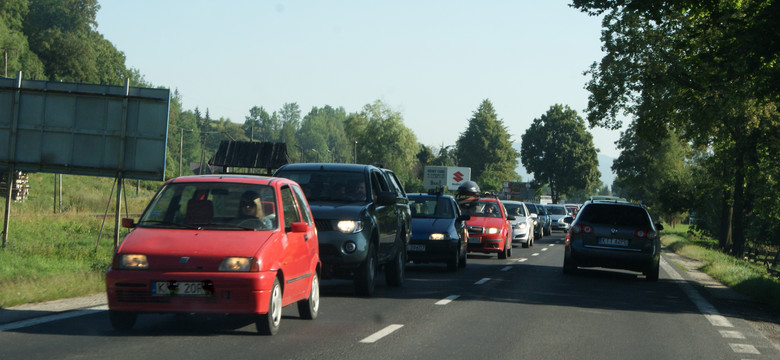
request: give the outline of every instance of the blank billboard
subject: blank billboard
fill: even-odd
[[[147,88],[0,78],[0,171],[6,171],[12,162],[16,171],[43,172],[114,177],[121,170],[126,179],[164,180],[170,90]]]

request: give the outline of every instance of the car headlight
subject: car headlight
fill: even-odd
[[[441,233],[433,233],[429,235],[429,240],[442,240],[446,238],[445,234]]]
[[[518,223],[516,227],[521,230],[526,229],[527,227],[527,223],[523,222],[522,223]]]
[[[486,228],[485,230],[485,234],[496,234],[500,232],[500,229],[498,228]]]
[[[253,258],[249,257],[225,257],[219,266],[218,271],[234,272],[249,272],[252,268]]]
[[[348,234],[360,232],[363,228],[362,222],[353,220],[342,220],[338,222],[337,226],[340,232]]]
[[[135,270],[141,270],[149,268],[146,255],[140,254],[120,254],[118,262],[118,268],[122,269]]]

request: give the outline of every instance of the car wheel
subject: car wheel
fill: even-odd
[[[525,243],[522,243],[522,247],[525,248],[527,248],[531,246],[531,241],[532,241],[530,237],[529,238]]]
[[[386,280],[389,285],[397,287],[402,286],[404,281],[405,275],[406,253],[405,248],[399,247],[397,252],[385,274]]]
[[[648,271],[644,272],[647,281],[652,282],[658,281],[659,277],[659,263],[655,261],[654,265],[652,265]]]
[[[577,267],[573,260],[571,259],[569,255],[565,255],[564,257],[563,268],[563,273],[566,274],[573,274],[577,271]]]
[[[297,305],[301,318],[309,320],[317,319],[320,300],[319,289],[319,282],[318,275],[315,273],[313,276],[311,284],[311,289],[309,297],[306,299],[298,301]]]
[[[259,315],[256,324],[258,333],[262,335],[274,335],[278,333],[280,323],[282,315],[282,290],[278,278],[275,278],[271,292],[269,302],[268,313]]]
[[[461,268],[465,268],[467,265],[467,251],[465,250],[461,252],[459,251],[461,254],[461,258],[459,262],[459,267]]]
[[[447,263],[447,267],[448,271],[452,272],[456,272],[460,267],[460,261],[461,259],[460,250],[461,249],[457,248],[456,249],[453,253],[454,256],[451,256],[450,260]]]
[[[118,331],[128,331],[132,329],[137,319],[137,313],[133,312],[119,311],[109,310],[109,316],[110,322],[113,328]]]
[[[504,244],[504,249],[498,253],[498,259],[507,259],[508,255],[508,248],[506,245],[506,241]]]
[[[375,288],[375,280],[377,268],[376,250],[373,244],[369,245],[368,253],[366,258],[357,271],[354,278],[354,285],[357,294],[361,296],[373,296]]]
[[[506,257],[509,258],[512,256],[512,245],[511,240],[505,245],[506,253]]]

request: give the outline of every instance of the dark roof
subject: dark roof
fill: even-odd
[[[326,163],[296,163],[286,165],[283,169],[279,169],[279,171],[327,171],[350,172],[363,172],[375,167],[371,165],[357,164]]]
[[[225,140],[220,143],[219,148],[215,154],[209,162],[209,165],[228,167],[253,168],[276,169],[289,162],[285,143],[235,141]]]

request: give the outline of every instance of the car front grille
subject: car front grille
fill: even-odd
[[[318,231],[333,231],[333,228],[330,220],[316,220],[315,218],[315,225]]]
[[[475,226],[468,226],[468,230],[469,234],[483,234],[484,230],[484,228],[483,227]]]

